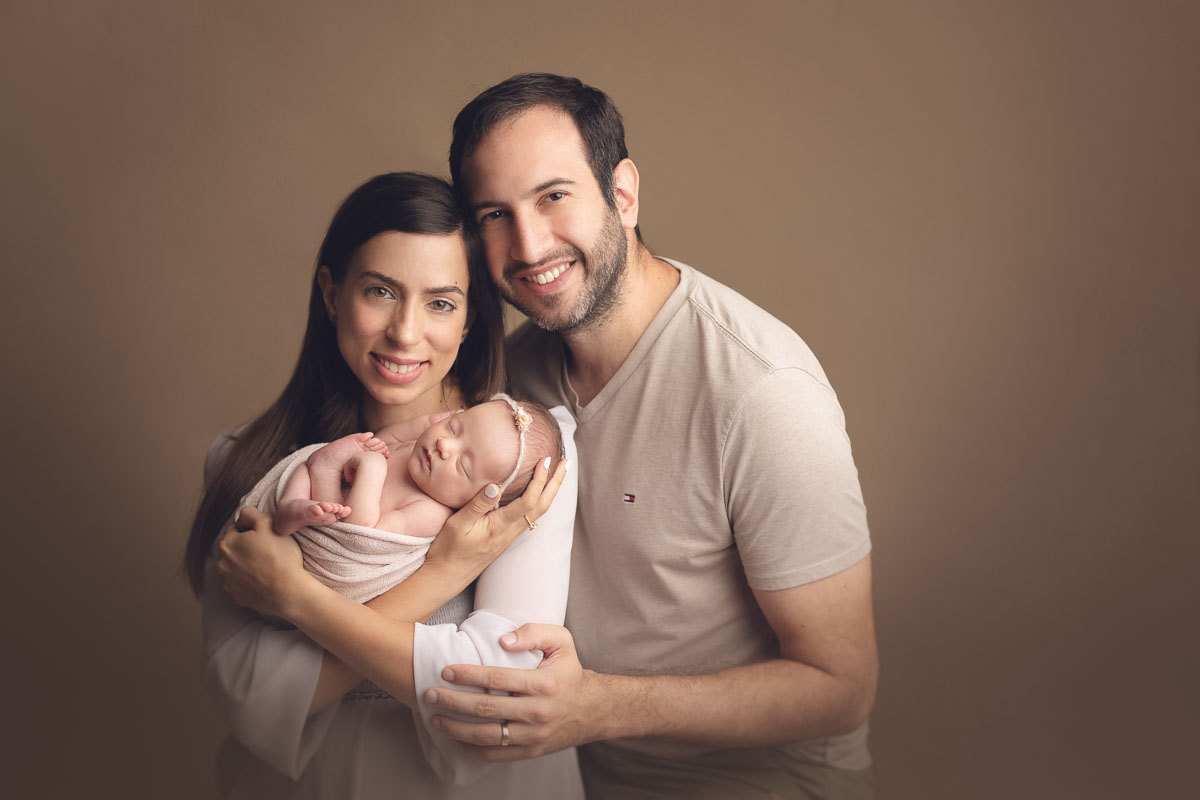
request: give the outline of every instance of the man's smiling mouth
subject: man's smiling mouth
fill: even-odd
[[[522,280],[539,284],[544,285],[551,282],[573,266],[576,262],[573,261],[557,266],[547,271],[523,277]]]

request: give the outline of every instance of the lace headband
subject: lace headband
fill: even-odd
[[[519,436],[519,446],[517,462],[513,470],[509,475],[499,486],[499,491],[501,495],[516,478],[520,470],[526,448],[526,432],[532,423],[532,418],[528,411],[521,407],[512,397],[505,393],[497,393],[490,397],[488,401],[502,400],[509,406],[512,412],[515,426]]]

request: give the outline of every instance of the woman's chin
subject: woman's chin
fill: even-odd
[[[442,381],[425,380],[402,386],[373,382],[368,387],[368,394],[374,406],[386,416],[388,411],[406,410],[405,417],[442,410],[443,400]]]

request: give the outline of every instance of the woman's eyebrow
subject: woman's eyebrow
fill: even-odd
[[[364,270],[360,275],[360,279],[371,279],[380,281],[395,289],[404,289],[404,284],[385,274],[372,270]]]
[[[441,287],[432,287],[425,290],[425,294],[457,294],[465,297],[465,294],[460,287],[453,285],[448,285]]]
[[[376,280],[386,284],[397,291],[405,289],[405,285],[401,282],[385,274],[372,270],[364,270],[361,274],[360,279],[364,278]],[[465,297],[465,293],[460,287],[453,285],[438,287],[431,287],[424,290],[424,294],[456,294]]]

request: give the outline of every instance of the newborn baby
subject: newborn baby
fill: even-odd
[[[273,515],[276,532],[293,535],[301,550],[304,568],[324,584],[359,602],[365,602],[397,584],[419,569],[432,540],[450,514],[492,482],[501,488],[497,500],[502,504],[518,497],[531,480],[536,464],[549,456],[551,471],[562,456],[562,434],[554,417],[544,407],[500,395],[462,412],[428,417],[389,426],[376,433],[355,434],[328,444],[315,444],[302,448],[276,464],[241,501]]]
[[[520,495],[528,484],[539,460],[557,461],[562,452],[562,438],[556,421],[543,406],[527,402],[519,403],[501,393],[489,401],[445,417],[427,427],[428,418],[392,424],[373,433],[352,434],[320,447],[291,473],[273,518],[276,532],[287,536],[307,526],[327,526],[339,521],[419,537],[434,537],[452,512],[464,505],[490,482],[499,486],[502,505]]]

